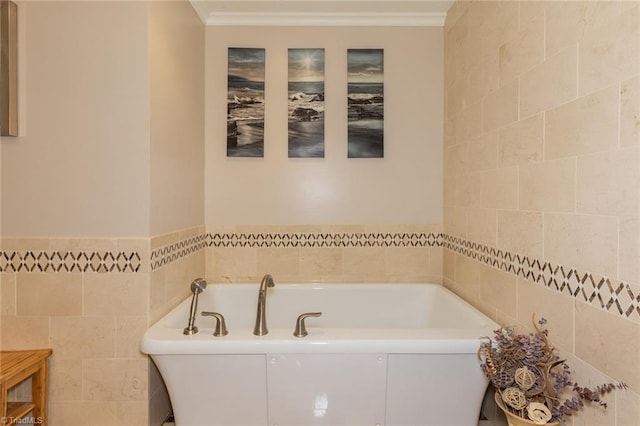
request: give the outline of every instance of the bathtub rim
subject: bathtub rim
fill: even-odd
[[[419,354],[429,353],[440,354],[466,354],[477,353],[481,340],[492,335],[494,330],[500,328],[497,323],[449,289],[440,284],[421,282],[414,283],[283,283],[278,285],[283,287],[319,290],[336,285],[354,287],[390,285],[388,286],[431,286],[447,294],[485,320],[484,326],[468,328],[336,328],[308,329],[309,335],[304,338],[297,338],[292,335],[293,330],[288,328],[270,328],[269,334],[262,336],[254,336],[251,329],[245,327],[237,328],[224,337],[213,337],[213,328],[201,327],[198,335],[184,336],[181,329],[162,325],[176,312],[183,309],[185,305],[190,303],[189,296],[146,330],[140,345],[141,352],[152,356],[177,355],[254,354],[287,353],[323,353],[332,354],[355,353],[359,354],[370,353]],[[214,283],[210,285],[252,286],[258,288],[256,283]]]

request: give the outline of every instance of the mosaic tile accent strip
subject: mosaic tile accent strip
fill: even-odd
[[[640,320],[640,292],[631,287],[629,283],[510,252],[443,233],[372,233],[208,233],[190,237],[153,250],[150,257],[150,270],[156,270],[182,258],[210,247],[296,247],[300,248],[313,247],[441,247],[503,271],[527,279],[624,318]],[[143,260],[138,252],[80,251],[28,251],[0,251],[0,272],[10,273],[27,272],[70,272],[74,273],[91,272],[105,273],[112,272],[140,272]]]
[[[295,247],[299,248],[308,247],[440,247],[442,235],[438,233],[208,233],[202,235],[191,237],[153,250],[151,254],[151,270],[155,270],[202,249],[210,247],[248,247],[252,248]]]
[[[166,245],[151,251],[150,262],[151,270],[155,270],[167,265],[184,257],[209,247],[209,241],[208,234],[203,234],[194,236]]]
[[[442,235],[434,233],[375,233],[266,233],[254,234],[216,233],[207,235],[210,247],[436,247],[440,246]]]
[[[556,264],[494,248],[458,237],[443,234],[443,247],[462,255],[504,271],[532,281],[581,301],[603,309],[608,312],[622,317],[636,320],[640,319],[640,292],[635,292],[628,283]]]
[[[138,252],[110,252],[96,251],[92,252],[70,251],[66,252],[52,251],[26,251],[22,252],[14,251],[0,251],[0,272],[16,273],[21,272],[97,272],[101,273],[112,272],[138,272],[141,267],[141,258]]]

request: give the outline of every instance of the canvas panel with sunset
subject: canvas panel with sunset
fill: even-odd
[[[324,79],[324,48],[296,48],[288,50],[288,154],[289,158],[300,157],[324,157],[324,122],[325,102]]]

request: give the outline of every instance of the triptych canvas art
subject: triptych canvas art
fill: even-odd
[[[265,48],[228,48],[227,139],[227,157],[264,157],[265,89]],[[325,154],[325,53],[323,48],[290,48],[288,52],[288,158],[323,158]],[[384,153],[384,62],[382,49],[347,49],[347,111],[347,157],[352,158],[382,158]]]

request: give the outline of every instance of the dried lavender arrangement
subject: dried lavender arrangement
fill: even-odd
[[[590,388],[583,387],[572,380],[569,366],[559,358],[557,349],[548,342],[548,331],[545,327],[546,322],[544,318],[539,320],[537,326],[534,318],[532,323],[536,333],[518,334],[514,327],[503,327],[494,331],[493,341],[489,338],[481,344],[478,353],[482,369],[496,391],[496,400],[504,411],[539,425],[564,421],[566,416],[570,416],[583,408],[586,403],[596,404],[604,408],[608,405],[600,398],[615,389],[627,389],[624,383],[615,384],[609,383]]]

